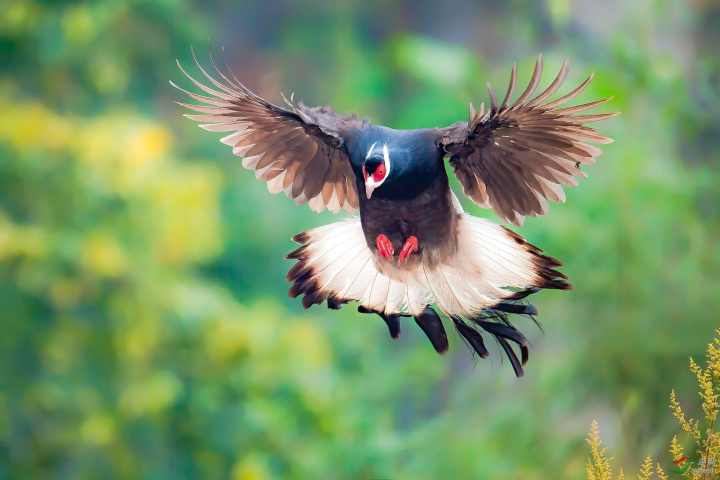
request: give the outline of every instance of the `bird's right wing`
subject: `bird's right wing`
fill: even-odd
[[[205,115],[185,115],[189,118],[203,123],[200,127],[208,131],[233,132],[220,141],[231,146],[235,155],[243,157],[242,166],[255,171],[256,178],[266,182],[271,194],[283,191],[299,205],[307,203],[312,210],[319,212],[327,208],[335,213],[345,209],[352,214],[359,206],[355,178],[344,144],[343,131],[354,124],[362,124],[355,116],[341,116],[328,107],[308,108],[301,101],[297,106],[286,100],[292,111],[279,107],[252,93],[230,72],[233,81],[220,72],[213,60],[213,65],[225,83],[218,82],[202,69],[193,53],[193,57],[204,75],[219,91],[210,88],[195,80],[178,65],[183,73],[199,88],[212,97],[189,92],[170,82],[174,86],[194,99],[211,106],[177,103]]]

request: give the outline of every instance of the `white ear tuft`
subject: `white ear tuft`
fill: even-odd
[[[386,174],[385,178],[387,178],[388,175],[389,177],[390,169],[391,165],[390,164],[389,152],[387,146],[387,144],[383,144],[383,154],[384,162],[386,170]]]

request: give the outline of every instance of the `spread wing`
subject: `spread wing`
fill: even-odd
[[[319,212],[327,208],[336,213],[343,208],[352,214],[358,207],[358,194],[356,188],[356,179],[344,146],[343,130],[361,122],[354,116],[341,116],[328,107],[308,108],[301,101],[297,106],[285,99],[292,110],[279,107],[254,94],[243,85],[228,68],[232,81],[213,64],[224,83],[215,80],[199,65],[193,50],[193,58],[204,75],[218,90],[212,89],[195,80],[178,64],[182,72],[198,87],[211,96],[204,96],[189,92],[170,82],[174,86],[194,99],[210,106],[177,103],[205,115],[184,115],[189,118],[204,123],[199,126],[207,131],[232,132],[220,141],[231,146],[235,155],[243,157],[242,163],[244,167],[255,171],[256,178],[266,182],[271,194],[283,191],[299,205],[308,204],[312,210]]]
[[[583,124],[611,118],[618,113],[573,116],[607,102],[611,98],[568,108],[556,108],[580,94],[590,82],[594,74],[575,90],[559,99],[543,103],[560,88],[568,72],[568,60],[564,62],[558,76],[546,90],[535,98],[528,100],[537,87],[542,73],[542,56],[539,55],[530,84],[525,91],[514,103],[509,104],[516,84],[516,67],[513,66],[509,88],[501,105],[492,86],[488,83],[492,106],[486,112],[483,104],[477,113],[470,103],[470,119],[468,123],[460,122],[441,130],[437,142],[450,156],[450,162],[466,196],[483,208],[491,208],[500,219],[521,226],[526,215],[535,217],[547,213],[549,199],[555,202],[566,202],[562,186],[577,186],[576,177],[587,177],[579,169],[580,165],[594,163],[601,150],[584,142],[604,144],[613,142]]]

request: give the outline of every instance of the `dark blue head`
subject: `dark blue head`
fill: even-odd
[[[434,143],[434,139],[427,130],[394,130],[386,127],[372,126],[352,145],[351,161],[360,168],[367,198],[371,197],[376,189],[383,187],[375,193],[384,197],[405,196],[426,187],[436,176],[438,167],[442,168],[442,154]]]

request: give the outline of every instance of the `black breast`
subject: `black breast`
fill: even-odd
[[[358,190],[360,194],[360,208],[361,222],[368,246],[376,251],[376,239],[381,234],[387,236],[393,244],[397,255],[405,242],[412,235],[418,239],[420,249],[445,249],[453,252],[457,236],[454,228],[457,214],[452,204],[447,173],[442,169],[424,189],[415,192],[411,197],[401,196],[372,195],[369,200],[365,195],[364,185],[358,180]]]

